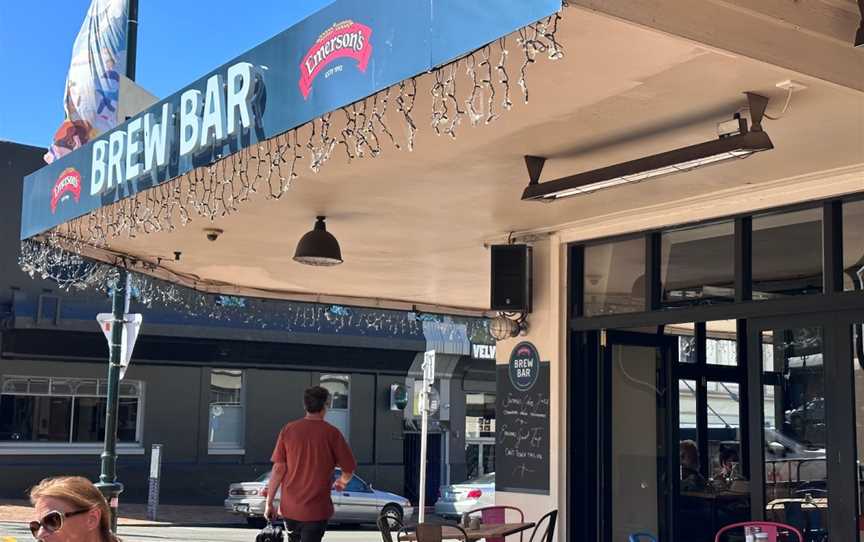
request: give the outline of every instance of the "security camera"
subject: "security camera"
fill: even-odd
[[[210,228],[212,229],[205,229],[204,231],[207,239],[212,242],[215,242],[224,231],[220,229],[216,229]]]

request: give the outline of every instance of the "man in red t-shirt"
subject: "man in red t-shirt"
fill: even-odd
[[[279,515],[284,519],[292,533],[290,542],[321,542],[327,523],[334,511],[330,493],[331,488],[342,492],[351,479],[357,465],[350,448],[339,430],[324,420],[330,395],[328,390],[320,386],[313,386],[304,392],[305,418],[287,424],[280,432],[271,459],[273,464],[265,507],[265,517],[271,521]],[[278,490],[282,490],[278,514],[274,509],[272,502]],[[341,468],[342,475],[331,484],[335,467]]]

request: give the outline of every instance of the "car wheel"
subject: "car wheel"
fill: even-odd
[[[392,504],[388,504],[381,510],[381,515],[387,518],[391,531],[400,528],[402,524],[403,514],[403,510],[398,505]]]
[[[266,518],[260,517],[255,517],[247,516],[246,521],[249,526],[258,529],[263,529],[267,524]]]

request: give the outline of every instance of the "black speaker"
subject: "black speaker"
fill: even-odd
[[[506,312],[531,312],[532,304],[532,248],[524,244],[491,245],[491,310]]]

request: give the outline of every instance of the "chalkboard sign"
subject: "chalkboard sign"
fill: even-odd
[[[540,362],[536,350],[531,343],[520,343],[513,351],[509,365],[497,365],[496,426],[496,452],[495,463],[497,491],[543,494],[549,494],[550,463],[549,410],[550,371],[548,362]]]

